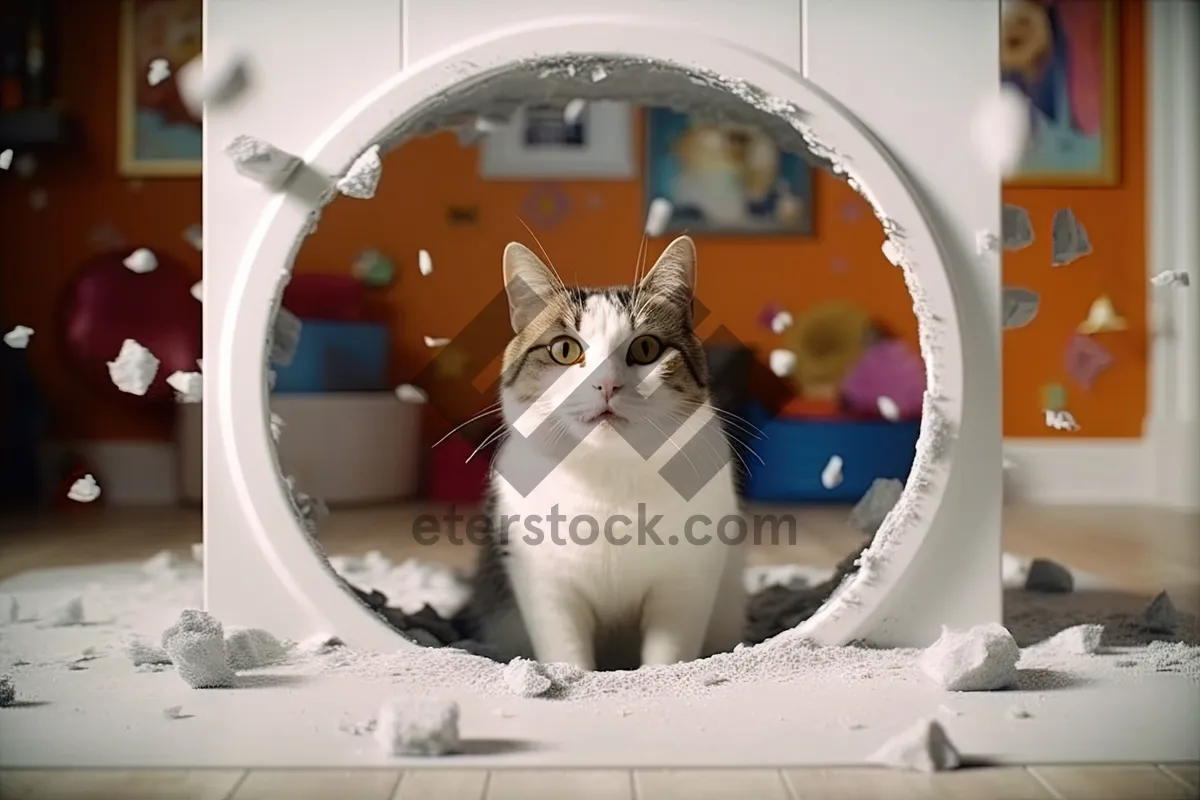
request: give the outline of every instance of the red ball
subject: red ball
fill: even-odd
[[[173,402],[174,391],[165,380],[175,371],[198,372],[197,359],[202,358],[202,305],[189,293],[195,281],[183,263],[165,254],[156,252],[158,267],[151,272],[139,274],[127,268],[122,261],[137,247],[96,255],[83,264],[60,300],[59,331],[65,358],[80,379],[101,393],[118,396],[137,403]],[[122,392],[111,382],[107,362],[115,360],[125,339],[132,339],[148,349],[160,362],[155,378],[144,397]]]

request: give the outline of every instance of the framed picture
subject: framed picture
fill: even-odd
[[[121,0],[120,40],[119,45],[118,172],[127,177],[167,177],[200,176],[202,169],[202,124],[189,114],[179,95],[173,73],[202,52],[202,18],[203,0]],[[148,76],[151,62],[160,58],[168,62],[172,75],[152,86]]]
[[[647,207],[656,198],[665,198],[672,203],[672,216],[666,232],[811,235],[813,231],[812,206],[812,169],[799,154],[781,152],[769,134],[752,126],[697,121],[685,114],[664,108],[646,109],[645,134],[646,139],[645,200]]]
[[[1116,0],[1006,0],[1002,5],[1000,60],[1001,81],[1022,90],[1032,106],[1032,139],[1030,149],[1017,173],[1005,182],[1009,185],[1044,186],[1109,186],[1119,182],[1118,5]]]
[[[523,106],[515,112],[508,123],[495,127],[481,142],[480,173],[486,180],[524,180],[569,179],[626,180],[636,177],[636,159],[634,154],[632,109],[628,103],[615,101],[589,102],[577,116],[568,115],[564,103],[549,103]]]

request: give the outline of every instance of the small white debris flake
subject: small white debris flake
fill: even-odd
[[[68,491],[67,498],[75,502],[90,503],[100,497],[101,490],[92,474],[86,474],[74,482]]]
[[[433,349],[445,347],[450,343],[451,339],[444,337],[431,337],[427,335],[424,338],[424,343],[427,348]]]
[[[374,197],[382,172],[382,163],[380,157],[380,149],[379,145],[373,145],[357,157],[345,174],[336,183],[336,187],[341,194],[356,199],[370,199]]]
[[[1187,288],[1190,284],[1189,273],[1182,271],[1165,271],[1153,276],[1150,280],[1151,284],[1156,287],[1162,287],[1169,286],[1177,288]]]
[[[781,378],[789,376],[794,372],[797,360],[796,356],[791,350],[777,349],[771,352],[769,356],[769,365],[772,373]]]
[[[395,393],[398,399],[403,402],[418,404],[423,404],[428,402],[428,396],[425,391],[411,384],[403,384],[396,388]]]
[[[424,276],[427,276],[431,274],[433,270],[433,262],[430,253],[426,250],[419,250],[418,259],[418,265],[420,273]]]
[[[183,238],[196,250],[202,252],[203,248],[203,229],[201,223],[195,223],[187,227],[182,233]]]
[[[123,260],[124,266],[133,272],[140,274],[148,273],[156,269],[158,265],[158,260],[154,253],[150,250],[146,248],[139,248],[133,252]]]
[[[884,241],[881,249],[884,255],[893,266],[901,266],[901,259],[899,250],[892,240],[888,239]]]
[[[143,396],[152,384],[161,361],[148,350],[133,339],[125,339],[116,360],[107,363],[111,380],[122,392]]]
[[[900,415],[900,411],[898,405],[889,397],[880,395],[877,399],[877,405],[881,415],[888,421],[895,421],[899,419]]]
[[[203,302],[203,285],[202,281],[198,281],[191,286],[190,292],[191,296],[198,301]]]
[[[792,327],[794,320],[793,316],[788,311],[781,311],[772,318],[771,323],[771,329],[776,335],[781,334]]]
[[[821,481],[823,486],[827,489],[833,489],[842,483],[843,476],[842,472],[843,464],[843,460],[840,456],[834,455],[829,460],[821,475]]]
[[[286,424],[278,414],[272,412],[270,419],[270,423],[271,435],[274,442],[278,443],[280,439],[282,431]]]
[[[575,98],[568,102],[564,109],[563,118],[565,123],[569,125],[575,125],[579,120],[586,109],[587,101],[580,98]]]
[[[248,84],[248,71],[245,58],[236,53],[217,54],[211,47],[206,47],[204,54],[193,59],[178,70],[176,80],[180,97],[193,117],[200,118],[205,105],[223,105],[231,102],[245,90]]]
[[[605,80],[608,75],[607,71],[600,65],[594,67],[591,73],[591,80],[594,82],[599,82]]]
[[[1080,430],[1080,426],[1076,422],[1070,412],[1064,410],[1059,411],[1045,410],[1045,425],[1056,430],[1070,431],[1072,432]]]
[[[34,333],[33,329],[22,325],[18,325],[4,335],[3,339],[5,344],[14,349],[24,349],[28,346],[30,339]]]
[[[976,251],[978,255],[996,251],[999,247],[999,237],[995,234],[986,230],[976,231]]]
[[[1008,177],[1019,166],[1027,151],[1030,139],[1032,115],[1029,100],[1023,91],[1005,82],[996,92],[985,99],[972,119],[970,135],[978,156],[987,168],[1002,177]]]
[[[8,170],[13,162],[14,153],[12,149],[6,149],[0,153],[0,170]]]
[[[183,403],[198,403],[202,401],[203,391],[203,377],[201,373],[176,371],[165,380],[177,393],[177,399]]]
[[[171,75],[170,63],[165,58],[155,58],[149,63],[147,77],[148,84],[153,87],[157,86],[166,81]]]
[[[238,135],[226,146],[225,153],[232,161],[239,174],[273,189],[281,187],[303,163],[299,157],[283,151],[267,142],[252,136]]]
[[[647,236],[653,237],[662,236],[673,215],[673,207],[671,202],[665,198],[659,197],[651,201],[649,206],[644,230]]]

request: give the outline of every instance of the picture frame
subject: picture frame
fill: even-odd
[[[646,213],[655,198],[664,198],[671,202],[673,212],[664,233],[813,236],[813,168],[801,154],[781,151],[772,136],[753,126],[701,121],[673,109],[655,107],[645,109],[645,140],[644,197]]]
[[[637,178],[637,166],[634,148],[633,113],[631,104],[621,101],[595,101],[586,104],[577,119],[567,122],[564,103],[550,103],[526,105],[516,110],[509,121],[492,129],[482,141],[480,147],[480,174],[486,180],[625,180]]]
[[[203,0],[121,0],[120,15],[118,91],[118,174],[131,178],[162,177],[197,177],[202,174],[203,154],[203,131],[201,121],[192,117],[179,95],[174,73],[202,51]],[[152,87],[148,77],[151,62],[158,58],[166,59],[172,75]]]
[[[1032,125],[1031,145],[1017,171],[1005,180],[1005,186],[1042,187],[1099,187],[1116,185],[1121,180],[1119,9],[1118,0],[1011,0],[1002,6],[1000,55],[1001,83],[1019,89],[1031,103]]]

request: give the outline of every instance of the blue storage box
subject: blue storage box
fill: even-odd
[[[388,325],[382,323],[315,320],[302,320],[302,328],[294,359],[288,367],[273,366],[277,376],[274,392],[279,394],[384,391],[388,390],[390,338]]]
[[[864,495],[874,480],[882,478],[906,479],[911,469],[920,428],[920,420],[893,422],[882,420],[771,418],[762,406],[751,404],[745,417],[765,434],[749,443],[765,463],[746,455],[750,473],[746,479],[744,493],[747,499],[764,502],[822,502],[855,503]],[[843,479],[838,486],[828,490],[822,485],[821,475],[833,455],[841,456]]]

